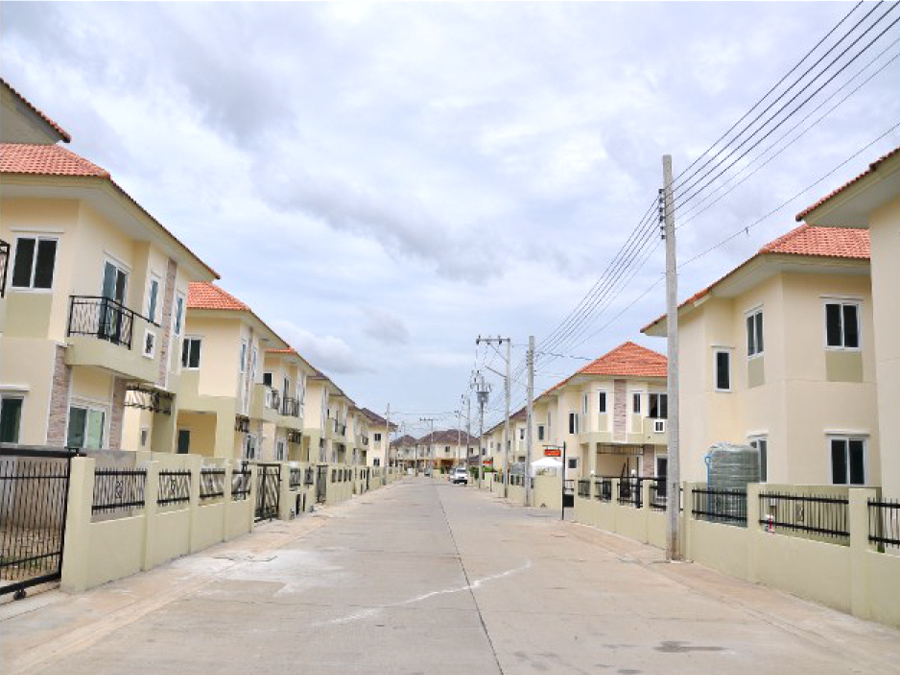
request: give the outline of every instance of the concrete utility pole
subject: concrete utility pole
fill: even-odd
[[[483,376],[479,371],[473,375],[472,386],[476,391],[479,407],[479,442],[478,453],[479,461],[478,484],[479,489],[481,489],[483,480],[484,470],[483,433],[484,435],[484,409],[488,401],[491,388],[485,381]]]
[[[510,435],[509,431],[510,413],[511,375],[511,339],[500,337],[493,338],[489,337],[483,338],[480,335],[476,340],[476,345],[482,342],[489,344],[496,342],[499,346],[506,342],[506,350],[505,363],[506,367],[504,379],[505,401],[504,441],[503,470],[504,498],[508,498],[508,490],[510,470],[509,456],[510,446]]]
[[[385,451],[384,465],[383,470],[385,470],[390,467],[390,403],[388,403],[386,410],[386,425],[385,436],[383,440],[383,444]]]
[[[668,454],[666,483],[667,505],[666,552],[668,561],[682,560],[678,523],[680,503],[679,415],[678,335],[677,277],[676,246],[672,184],[672,157],[664,154],[662,162],[664,187],[660,192],[660,217],[666,248],[667,349],[667,405]]]
[[[528,350],[526,356],[526,362],[528,373],[527,406],[526,439],[525,488],[525,505],[528,506],[532,505],[531,467],[533,447],[533,434],[532,430],[533,420],[534,373],[534,358],[535,340],[534,336],[529,336]]]
[[[465,458],[465,465],[468,475],[468,445],[471,439],[471,397],[468,393],[465,395],[466,403],[466,419],[467,421],[466,426],[467,438]]]
[[[456,466],[459,467],[459,461],[461,441],[461,426],[462,408],[461,406],[457,413],[458,420],[457,431],[458,431],[457,436],[458,441],[455,456],[456,462]]]
[[[421,417],[419,421],[426,422],[430,422],[431,426],[431,431],[429,439],[429,448],[428,467],[431,475],[433,478],[434,460],[434,424],[435,418],[427,418]]]

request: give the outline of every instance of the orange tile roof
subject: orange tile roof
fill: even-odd
[[[840,187],[825,196],[795,216],[795,220],[800,221],[804,220],[807,215],[843,191],[877,170],[881,164],[900,152],[900,145],[898,147],[887,153],[870,164],[866,170]]]
[[[541,396],[548,394],[563,386],[578,375],[600,375],[618,377],[644,377],[667,378],[667,356],[632,342],[628,341],[580,369],[565,379],[545,391]]]
[[[100,167],[74,153],[69,150],[57,145],[20,144],[16,143],[2,143],[0,147],[0,172],[4,173],[111,178],[110,174]]]
[[[188,309],[243,311],[250,311],[250,307],[214,284],[205,282],[191,282],[189,286],[188,303]]]
[[[870,249],[869,230],[855,228],[823,227],[803,224],[760,248],[756,254],[708,286],[679,304],[680,309],[706,296],[719,284],[733,274],[761,256],[768,254],[783,254],[816,257],[866,260],[870,259]],[[643,327],[642,333],[665,318],[665,313]]]
[[[804,224],[762,247],[758,253],[773,253],[859,259],[870,259],[869,231],[857,228],[816,227]]]
[[[44,113],[33,104],[15,89],[4,79],[0,77],[0,83],[9,89],[12,94],[13,94],[28,107],[54,129],[59,135],[62,140],[67,143],[71,141],[71,136],[53,120]]]
[[[204,262],[179,239],[114,181],[109,172],[67,149],[53,145],[1,143],[0,148],[0,174],[55,176],[97,178],[108,181],[117,193],[144,214],[168,236],[188,253],[217,280],[220,276],[216,271]]]

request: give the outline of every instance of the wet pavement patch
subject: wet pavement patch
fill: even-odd
[[[663,641],[654,649],[664,653],[678,653],[701,652],[716,652],[726,650],[722,647],[710,646],[692,645],[683,641]]]

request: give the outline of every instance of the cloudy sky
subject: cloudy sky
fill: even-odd
[[[512,335],[514,363],[520,362],[528,335],[546,336],[593,285],[654,198],[661,182],[661,154],[672,153],[677,174],[733,124],[851,9],[847,3],[472,3],[323,4],[4,3],[0,12],[0,62],[3,77],[73,134],[71,149],[108,169],[124,188],[222,275],[221,285],[248,303],[361,405],[382,412],[388,401],[415,434],[422,414],[438,414],[445,426],[467,384],[473,364],[503,368],[494,352],[474,347],[477,334]],[[681,271],[680,297],[690,295],[793,226],[793,215],[900,142],[900,110],[898,58],[770,163],[679,231],[679,256],[684,261],[762,217],[877,139],[868,149],[776,214]],[[664,269],[660,248],[567,354],[596,357],[629,338],[663,351],[665,342],[642,337],[638,329],[664,308],[664,286],[643,294]],[[585,363],[575,358],[544,359],[535,383],[541,391]],[[894,45],[798,130],[797,134],[899,52]],[[834,83],[845,82],[900,35],[897,26]],[[524,398],[523,380],[514,384],[513,405]]]

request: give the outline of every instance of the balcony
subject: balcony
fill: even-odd
[[[255,383],[253,386],[249,413],[251,418],[256,419],[261,419],[267,422],[277,423],[281,402],[280,392],[262,383]]]
[[[283,397],[281,403],[281,416],[300,418],[300,403],[298,399],[287,397]]]
[[[159,374],[159,358],[157,344],[159,326],[115,300],[97,296],[70,296],[69,311],[66,333],[68,339],[67,364],[71,366],[91,366],[105,368],[147,382],[156,382]]]

